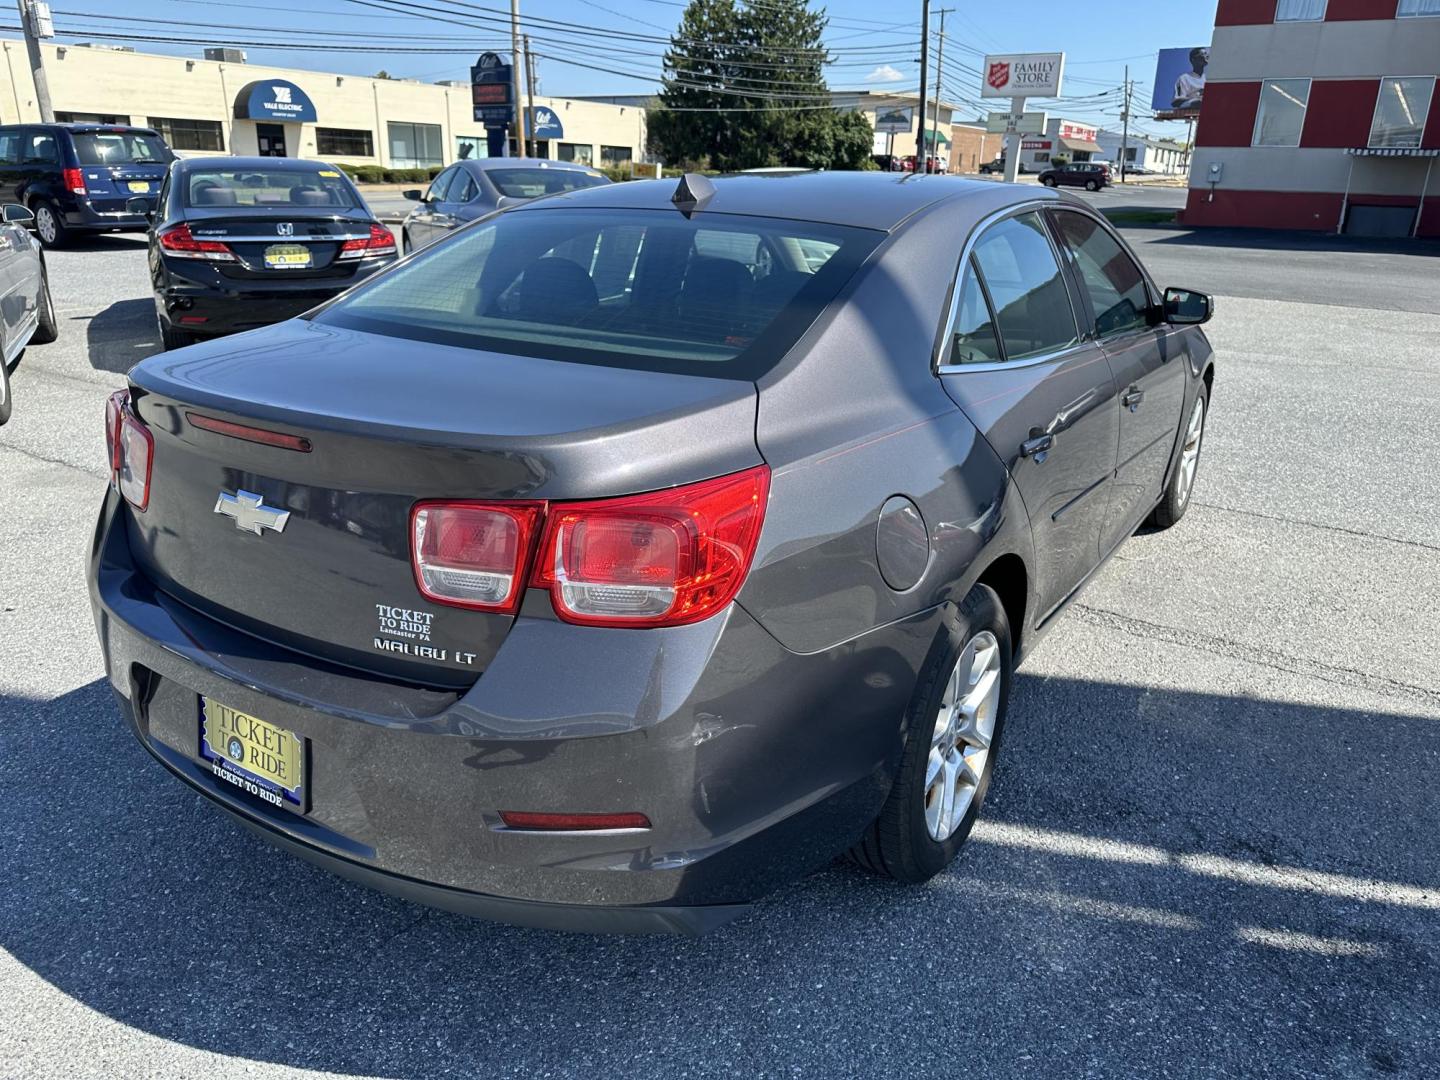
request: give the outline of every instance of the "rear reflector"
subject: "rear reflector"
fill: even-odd
[[[153,457],[153,439],[150,433],[131,415],[127,409],[121,417],[118,440],[117,486],[122,496],[138,510],[142,512],[147,509]]]
[[[412,561],[418,588],[425,597],[444,604],[493,612],[514,613],[523,592],[523,583],[543,507],[541,503],[426,502],[415,505],[411,517]]]
[[[739,473],[661,492],[589,502],[551,504],[532,584],[550,590],[555,611],[562,620],[583,625],[645,627],[677,625],[699,621],[722,609],[734,598],[746,576],[758,542],[768,494],[769,468],[763,465]]]
[[[306,453],[311,452],[312,444],[304,437],[230,422],[187,411],[186,418],[192,426],[223,435],[243,440]]]
[[[586,831],[632,829],[649,829],[651,824],[647,816],[641,813],[547,813],[500,811],[500,818],[507,827],[513,829],[548,831]]]

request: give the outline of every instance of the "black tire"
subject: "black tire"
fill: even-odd
[[[37,328],[32,338],[32,343],[45,344],[53,342],[59,337],[58,321],[55,312],[47,274],[42,271],[40,293],[38,299],[39,315]]]
[[[4,425],[10,417],[12,409],[10,384],[8,366],[0,358],[0,426]]]
[[[193,334],[176,328],[166,320],[157,316],[157,322],[162,346],[165,351],[171,351],[182,348],[194,343],[196,339]]]
[[[70,234],[64,223],[63,216],[56,206],[48,200],[35,201],[31,209],[35,216],[35,230],[42,246],[47,249],[63,247],[69,242]]]
[[[1163,497],[1150,516],[1148,523],[1157,528],[1163,529],[1171,527],[1183,517],[1192,499],[1202,449],[1205,426],[1208,416],[1208,389],[1202,381],[1198,390],[1196,400],[1182,420],[1183,426],[1180,433],[1181,451]],[[1193,468],[1189,470],[1189,479],[1185,479],[1185,456],[1189,448],[1191,431],[1197,408],[1199,412],[1199,433],[1194,446]]]
[[[1086,190],[1094,192],[1099,190],[1099,186],[1095,180],[1087,180],[1084,185]]]
[[[848,856],[856,863],[874,872],[906,883],[921,883],[941,872],[953,861],[968,836],[983,804],[1001,742],[1013,673],[1012,638],[1006,612],[995,592],[986,585],[975,585],[958,608],[949,611],[914,693],[906,726],[906,743],[898,771],[883,809]],[[944,841],[934,840],[926,824],[926,771],[936,719],[951,675],[969,641],[988,631],[998,642],[1000,687],[989,751],[970,802],[958,824]]]
[[[1045,186],[1053,188],[1057,186],[1057,181],[1052,177],[1042,177],[1041,183]]]

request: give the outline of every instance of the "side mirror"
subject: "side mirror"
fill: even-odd
[[[34,221],[34,214],[25,206],[18,204],[4,204],[3,209],[3,222],[7,224],[23,224],[27,225]]]
[[[406,189],[401,192],[403,198],[411,201],[424,202],[422,189]]]
[[[127,199],[125,205],[126,213],[143,215],[148,218],[153,215],[155,208],[155,200],[145,196],[135,196]]]
[[[1213,314],[1214,306],[1213,298],[1209,294],[1182,288],[1169,287],[1164,290],[1163,313],[1165,322],[1173,324],[1201,324],[1209,321]]]

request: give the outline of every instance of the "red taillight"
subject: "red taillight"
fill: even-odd
[[[554,607],[561,620],[584,625],[646,627],[677,625],[699,621],[724,608],[738,592],[755,553],[768,495],[769,468],[763,465],[735,474],[661,492],[590,502],[552,504],[531,584],[549,589]]]
[[[159,242],[163,250],[171,256],[221,262],[232,262],[237,261],[234,254],[225,243],[214,240],[197,239],[191,233],[188,224],[182,223],[170,228],[159,234]]]
[[[371,223],[368,238],[358,238],[347,240],[343,243],[337,258],[343,260],[362,258],[394,252],[397,248],[393,234],[382,225]]]
[[[149,489],[153,462],[153,439],[150,433],[128,412],[122,417],[119,434],[119,463],[117,469],[117,483],[121,495],[139,511],[144,512],[148,506]]]
[[[66,189],[73,193],[81,195],[87,194],[82,170],[77,168],[65,168],[62,172],[63,183]]]
[[[506,828],[545,831],[587,831],[629,829],[649,829],[651,824],[647,816],[641,813],[555,813],[500,811],[500,817]]]
[[[312,452],[312,443],[304,437],[231,422],[187,411],[185,416],[192,426],[230,437],[305,453]]]
[[[541,503],[426,502],[415,505],[411,516],[412,560],[418,589],[429,599],[454,606],[504,613],[514,613],[524,590],[524,577],[543,507]]]

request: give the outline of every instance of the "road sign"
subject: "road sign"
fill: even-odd
[[[512,65],[504,63],[501,57],[494,53],[486,53],[481,55],[471,70],[473,115],[474,121],[483,123],[487,128],[502,128],[513,124],[515,113],[513,90]]]

